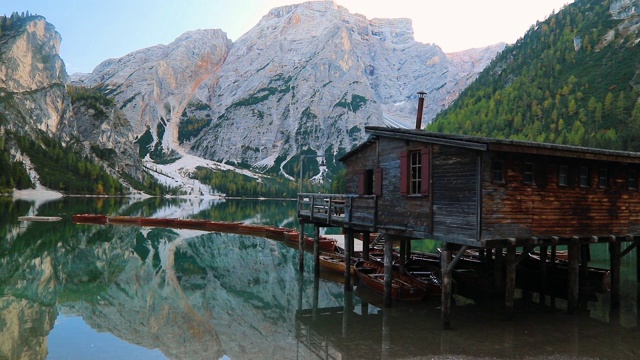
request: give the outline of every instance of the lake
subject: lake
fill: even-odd
[[[298,250],[282,242],[247,235],[137,226],[76,224],[71,221],[72,214],[94,213],[151,217],[192,218],[262,224],[298,229],[295,201],[282,200],[254,200],[87,198],[68,197],[46,202],[0,198],[0,359],[406,359],[425,358],[448,359],[488,358],[593,359],[637,359],[640,355],[635,250],[623,259],[622,305],[618,311],[610,311],[608,294],[600,294],[592,301],[583,301],[578,314],[568,315],[565,301],[557,298],[554,308],[518,298],[512,319],[505,320],[501,301],[479,302],[457,296],[451,313],[452,330],[441,330],[439,298],[417,303],[396,303],[390,308],[381,307],[382,298],[361,287],[346,293],[339,278],[325,276],[315,279],[311,255],[306,253],[304,273],[298,271]],[[592,263],[607,266],[607,247],[593,246]],[[62,216],[60,222],[19,222],[18,216]]]

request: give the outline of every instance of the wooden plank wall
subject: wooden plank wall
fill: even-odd
[[[379,138],[379,144],[380,148],[379,155],[379,164],[383,171],[383,193],[378,202],[378,220],[380,224],[391,226],[398,226],[415,231],[427,233],[431,233],[431,197],[427,196],[408,196],[400,194],[400,158],[403,151],[419,150],[427,146],[427,144],[390,138]]]
[[[378,196],[378,212],[377,217],[378,225],[396,228],[403,228],[423,233],[430,233],[431,225],[431,212],[430,197],[420,196],[401,196],[400,191],[400,156],[403,151],[418,150],[427,145],[420,142],[414,142],[391,138],[378,138],[377,149],[375,142],[344,161],[347,167],[346,182],[347,193],[358,194],[358,177],[367,169],[375,170],[378,166],[383,170],[382,194]]]
[[[534,236],[562,236],[621,235],[638,232],[640,228],[640,191],[633,189],[627,189],[627,176],[630,169],[639,170],[632,165],[619,163],[547,156],[494,152],[489,152],[483,155],[483,177],[482,238],[487,239]],[[506,172],[504,184],[491,182],[492,159],[503,159]],[[527,161],[533,163],[535,184],[524,184],[523,178],[524,165]],[[590,187],[579,187],[579,169],[582,165],[589,167],[590,177]],[[565,186],[558,186],[558,169],[561,165],[568,166],[569,184]],[[600,167],[608,168],[609,184],[605,189],[598,186],[598,171]]]
[[[478,240],[478,164],[480,153],[472,150],[445,146],[434,145],[432,151],[432,185],[433,207],[433,234],[440,238],[451,237],[461,239]]]

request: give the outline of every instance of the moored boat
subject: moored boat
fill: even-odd
[[[194,219],[172,219],[171,223],[171,227],[183,229],[187,229],[200,230],[206,231],[207,229],[208,220]]]
[[[339,274],[345,274],[346,264],[344,257],[344,255],[332,253],[321,253],[319,256],[319,265],[321,270],[325,270],[331,272]],[[355,269],[353,265],[354,264],[350,264],[350,273],[355,276]]]
[[[103,225],[107,223],[107,217],[106,215],[98,214],[77,214],[72,216],[72,221],[76,223],[99,224]]]
[[[141,218],[139,217],[127,216],[107,216],[107,222],[109,223],[124,224],[133,224],[140,225]]]
[[[166,218],[140,218],[140,223],[143,227],[144,226],[169,227],[172,226],[172,222],[176,219]]]
[[[319,246],[321,251],[328,252],[330,253],[335,251],[337,242],[337,240],[321,236],[319,239]],[[292,242],[299,242],[299,232],[292,230],[284,233],[285,240]],[[311,248],[314,244],[314,239],[305,235],[304,238],[305,246],[310,246]]]
[[[400,301],[417,301],[425,299],[428,296],[429,290],[425,283],[409,275],[394,271],[391,284],[391,295],[392,299]],[[385,285],[384,276],[384,265],[376,261],[359,260],[355,265],[355,269],[359,282],[379,294],[384,295],[384,289]]]

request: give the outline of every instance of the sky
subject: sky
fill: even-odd
[[[68,73],[91,72],[99,63],[110,58],[118,58],[136,50],[161,44],[168,44],[187,31],[199,29],[222,29],[233,42],[252,28],[271,9],[279,6],[304,2],[300,0],[84,0],[1,0],[0,5],[0,15],[9,15],[13,12],[28,12],[44,16],[62,36],[60,54],[66,65]],[[436,44],[446,52],[452,52],[491,45],[501,42],[514,43],[537,21],[541,21],[574,0],[338,0],[334,2],[346,8],[352,13],[359,13],[369,18],[411,18],[413,25],[415,39],[420,42]]]

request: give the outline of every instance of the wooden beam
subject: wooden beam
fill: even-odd
[[[384,306],[389,308],[392,304],[392,288],[393,274],[392,270],[393,252],[393,242],[385,232],[383,239],[384,241]]]
[[[505,290],[505,307],[507,319],[513,317],[514,303],[515,292],[516,272],[516,246],[507,246],[506,265]]]
[[[369,260],[369,248],[371,240],[371,233],[369,232],[364,232],[362,236],[363,236],[363,247],[362,256],[364,260]]]
[[[300,272],[304,272],[304,245],[305,247],[304,241],[305,227],[305,223],[301,221],[300,224],[298,244],[299,254],[299,270]]]
[[[450,266],[445,270],[450,273],[458,262],[461,257],[466,251],[468,248],[467,244],[466,246],[465,244],[456,254],[455,258],[451,261],[450,261],[448,266]]]
[[[320,235],[320,229],[316,224],[314,227],[313,255],[314,257],[314,277],[319,277],[320,271],[319,261],[320,249],[319,243]]]
[[[640,242],[640,240],[636,240],[623,251],[620,253],[620,257],[622,258],[628,254],[634,249],[638,247],[638,245]]]
[[[610,263],[611,284],[610,297],[611,295],[610,305],[612,309],[616,309],[620,307],[620,296],[621,274],[621,245],[620,241],[616,241],[616,237],[611,235],[611,239],[609,243]]]
[[[579,303],[579,270],[580,248],[579,239],[575,238],[568,246],[569,258],[568,281],[568,313],[573,314],[577,310]]]
[[[352,292],[351,270],[351,266],[350,266],[353,253],[354,243],[354,231],[348,228],[345,232],[345,251],[344,258],[345,268],[344,277],[345,281],[344,284],[344,288],[345,292]]]

